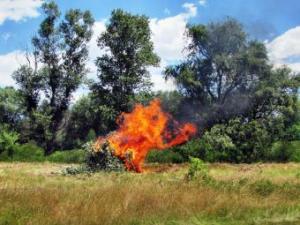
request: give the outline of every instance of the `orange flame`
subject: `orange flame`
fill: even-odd
[[[173,120],[171,116],[163,111],[159,99],[153,99],[147,107],[140,104],[136,105],[131,113],[122,113],[118,119],[117,124],[118,122],[119,127],[116,131],[104,138],[99,138],[96,143],[96,147],[102,145],[104,141],[108,141],[111,146],[114,150],[114,154],[125,162],[125,165],[128,170],[134,170],[137,172],[142,172],[142,166],[148,152],[152,149],[158,149],[162,150],[186,142],[190,137],[196,133],[196,126],[190,123],[183,124],[181,127],[177,122]]]

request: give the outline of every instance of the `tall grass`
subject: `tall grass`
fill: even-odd
[[[62,164],[38,163],[34,164],[24,163],[1,163],[0,168],[0,224],[30,224],[35,225],[73,224],[77,225],[102,224],[120,225],[127,224],[266,224],[300,224],[300,180],[297,176],[300,166],[296,164],[235,165],[215,164],[209,166],[209,175],[212,179],[208,182],[201,179],[188,181],[184,178],[188,170],[187,166],[171,165],[163,165],[159,173],[153,172],[158,170],[160,166],[147,166],[145,174],[123,173],[100,173],[92,175],[64,176],[60,172],[67,166]]]

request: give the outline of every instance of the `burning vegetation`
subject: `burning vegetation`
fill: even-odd
[[[99,137],[92,147],[94,157],[101,156],[101,160],[105,165],[107,161],[103,157],[103,153],[110,149],[111,153],[123,162],[127,170],[139,172],[142,172],[143,164],[148,152],[152,149],[162,150],[170,147],[184,143],[189,140],[191,136],[195,135],[196,131],[196,126],[190,123],[180,124],[172,118],[172,116],[162,110],[160,100],[158,99],[153,99],[148,106],[144,106],[141,104],[137,104],[131,113],[122,113],[119,117],[117,121],[119,128],[114,132],[105,137]]]

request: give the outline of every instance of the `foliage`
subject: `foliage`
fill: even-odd
[[[196,178],[202,178],[200,179],[205,180],[209,179],[208,171],[208,167],[202,160],[198,158],[190,157],[190,161],[189,168],[187,175],[187,179],[192,180]]]
[[[95,137],[101,133],[101,130],[106,130],[106,124],[100,121],[102,118],[100,114],[97,113],[97,108],[98,106],[94,104],[91,98],[91,94],[86,96],[83,96],[76,101],[72,106],[69,111],[67,119],[66,126],[64,129],[65,137],[64,141],[62,144],[62,148],[76,148],[80,147],[85,143],[92,140]]]
[[[280,162],[300,162],[300,141],[282,141],[278,142],[274,142],[267,156],[267,160],[271,161]]]
[[[273,140],[281,138],[286,129],[290,127],[293,122],[296,113],[297,93],[299,86],[299,74],[293,74],[289,69],[285,68],[273,69],[268,59],[267,51],[263,43],[255,41],[248,40],[242,26],[236,21],[231,18],[221,22],[213,23],[206,25],[192,25],[188,27],[187,35],[192,40],[187,47],[189,54],[185,61],[178,65],[168,67],[165,71],[166,78],[174,78],[180,93],[186,98],[181,103],[179,109],[179,114],[186,118],[192,118],[199,126],[199,131],[202,135],[205,130],[209,129],[216,124],[223,124],[231,120],[239,117],[243,118],[242,123],[257,120],[265,126],[274,127],[274,130],[270,129],[268,131]]]
[[[86,159],[86,151],[78,149],[73,149],[75,150],[60,151],[56,151],[50,155],[46,157],[46,160],[50,162],[61,163],[84,163]]]
[[[149,20],[146,16],[132,15],[119,9],[113,11],[105,32],[98,38],[98,46],[107,51],[104,55],[97,58],[96,64],[98,69],[98,81],[91,86],[94,105],[98,106],[98,113],[102,122],[97,124],[106,123],[108,126],[106,132],[110,131],[115,128],[115,122],[116,118],[120,113],[129,111],[130,107],[130,103],[134,98],[135,94],[140,91],[148,90],[151,85],[149,78],[148,66],[157,66],[159,60],[158,56],[153,51],[153,44],[151,41],[151,33],[149,25]]]
[[[0,124],[6,124],[10,126],[11,128],[15,128],[19,126],[22,118],[22,114],[23,114],[25,110],[23,106],[23,101],[22,97],[18,91],[16,91],[13,87],[9,87],[1,88],[0,86]]]
[[[82,83],[87,71],[85,65],[88,57],[87,42],[91,39],[92,31],[92,26],[94,21],[89,11],[71,10],[66,12],[64,19],[60,20],[60,12],[57,5],[52,1],[48,3],[44,3],[42,7],[45,17],[41,24],[37,35],[33,37],[32,42],[34,49],[34,67],[31,66],[30,62],[22,67],[14,73],[14,77],[20,88],[20,90],[26,101],[27,111],[31,124],[35,124],[35,118],[32,113],[37,110],[50,118],[50,122],[46,128],[49,132],[50,138],[43,138],[46,143],[46,154],[51,153],[57,145],[58,134],[64,114],[67,110],[71,100],[72,94]],[[41,109],[37,108],[42,92],[44,97]],[[38,131],[34,131],[31,136],[34,140],[34,134]],[[37,64],[41,64],[41,68],[37,68]]]
[[[146,162],[153,163],[153,162],[158,163],[182,163],[186,161],[182,156],[180,153],[173,151],[173,149],[169,149],[161,151],[159,150],[154,150],[149,152],[146,159]]]
[[[25,144],[19,145],[15,148],[14,153],[12,158],[10,158],[10,161],[29,162],[40,162],[45,161],[44,152],[44,150],[33,143],[27,143]]]
[[[86,82],[88,51],[87,45],[92,35],[93,19],[89,11],[83,11],[75,9],[68,10],[62,19],[58,6],[52,1],[47,1],[42,8],[45,16],[36,35],[32,38],[33,52],[25,54],[27,62],[12,74],[20,90],[9,87],[0,89],[0,125],[6,127],[2,133],[2,144],[17,136],[21,143],[35,142],[48,155],[56,149],[68,149],[81,148],[84,143],[94,140],[97,136],[104,135],[116,128],[116,120],[120,113],[130,111],[136,103],[147,104],[152,98],[160,97],[163,109],[178,120],[194,122],[198,125],[198,137],[183,145],[177,146],[165,151],[151,152],[148,157],[148,162],[173,162],[178,163],[188,161],[190,156],[197,157],[209,162],[222,161],[240,163],[247,163],[267,160],[284,162],[300,160],[300,155],[297,144],[300,139],[300,118],[299,91],[300,76],[286,67],[274,68],[267,57],[267,50],[263,43],[249,39],[240,23],[230,18],[223,21],[210,23],[206,25],[196,24],[187,26],[187,35],[191,41],[187,42],[187,57],[177,65],[169,66],[165,71],[166,78],[174,79],[178,90],[169,92],[150,92],[149,67],[158,65],[160,59],[154,52],[148,17],[141,15],[133,15],[119,9],[112,12],[105,31],[98,39],[98,45],[105,53],[97,58],[96,63],[98,80],[88,82],[91,92],[72,104],[72,96],[79,86]],[[48,157],[56,161],[81,161],[81,153],[74,151],[66,153],[59,152]],[[21,148],[12,144],[6,152],[12,155]],[[23,151],[20,157],[29,158]]]
[[[10,131],[5,127],[0,127],[0,154],[5,154],[10,158],[12,158],[14,154],[14,151],[17,145],[17,142],[19,138],[19,134],[15,132],[11,131]]]
[[[112,150],[108,143],[104,143],[101,147],[101,148],[96,151],[94,149],[92,145],[92,143],[87,143],[85,148],[88,153],[86,162],[87,164],[87,168],[88,168],[92,171],[123,171],[125,170],[124,163],[123,161],[116,157],[113,153],[113,148]]]
[[[249,122],[244,122],[240,119],[236,119],[234,120],[230,120],[229,123],[221,125],[216,125],[209,131],[204,134],[203,138],[204,158],[209,161],[223,161],[239,163],[244,162],[245,163],[255,162],[266,159],[267,151],[271,147],[272,141],[270,135],[265,127],[257,120]]]

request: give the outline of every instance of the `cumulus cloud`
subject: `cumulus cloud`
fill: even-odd
[[[266,44],[266,48],[267,47],[270,60],[274,63],[275,66],[287,65],[288,66],[293,70],[297,72],[300,72],[300,26],[291,29],[287,31],[273,40],[269,42],[267,40]]]
[[[87,64],[88,70],[89,68],[88,78],[95,79],[96,77],[96,73],[97,69],[95,65],[95,61],[97,57],[103,55],[104,53],[104,51],[100,49],[97,45],[97,41],[99,36],[106,30],[105,24],[106,20],[101,20],[96,22],[95,21],[93,28],[93,32],[94,32],[88,47],[89,49],[89,60]]]
[[[42,5],[42,0],[1,0],[0,3],[0,26],[4,21],[8,20],[19,21],[27,19],[25,18],[30,18],[39,16],[38,8]]]
[[[168,62],[171,61],[177,61],[183,59],[185,55],[184,51],[183,51],[186,46],[188,40],[185,35],[187,22],[192,17],[196,16],[197,12],[197,8],[194,4],[190,3],[186,3],[182,6],[186,9],[186,12],[171,17],[167,17],[162,19],[157,19],[155,18],[150,20],[150,27],[152,31],[152,40],[154,44],[154,48],[156,53],[164,60]]]
[[[0,86],[15,86],[15,83],[11,76],[13,72],[19,68],[20,66],[21,65],[26,63],[25,53],[17,50],[17,51],[12,52],[2,55],[0,55]]]
[[[159,67],[150,67],[149,70],[151,76],[151,80],[153,84],[153,91],[171,91],[176,90],[176,88],[175,81],[172,79],[165,80],[163,74],[163,72],[164,68],[168,65],[165,60],[161,60],[160,65]]]

